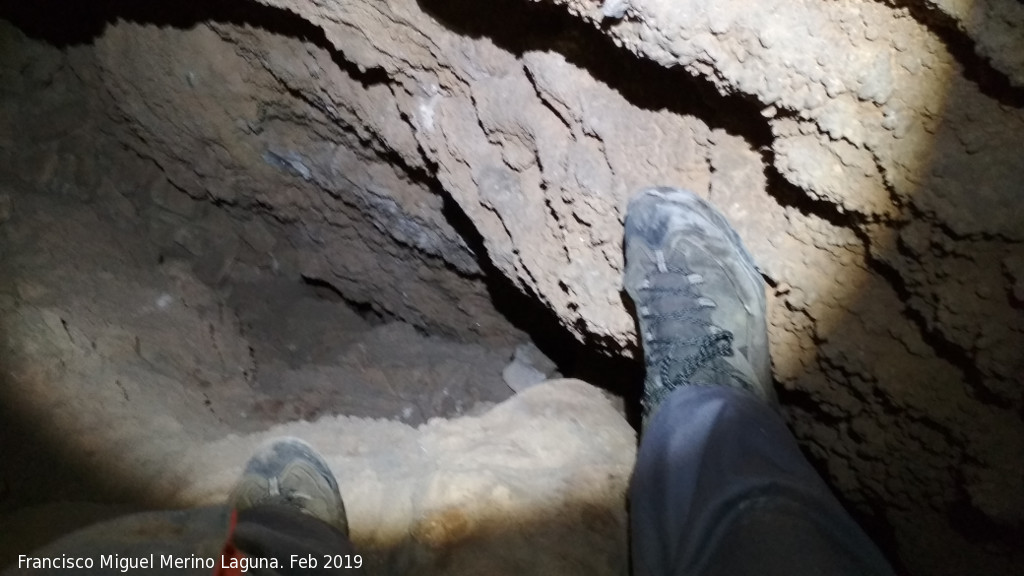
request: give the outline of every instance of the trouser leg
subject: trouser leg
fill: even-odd
[[[234,546],[252,558],[277,558],[281,568],[275,573],[283,575],[326,574],[336,573],[361,574],[362,559],[355,551],[348,537],[332,526],[316,518],[286,506],[264,505],[240,511],[232,540]],[[300,559],[312,559],[316,562],[315,568],[292,561],[294,557]]]
[[[643,434],[630,491],[634,574],[638,576],[705,575],[760,576],[814,574],[889,574],[893,573],[873,543],[851,519],[800,452],[795,441],[778,414],[764,402],[743,391],[722,387],[682,387],[667,397]]]

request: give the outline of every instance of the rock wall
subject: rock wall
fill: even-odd
[[[551,311],[573,338],[614,355],[636,355],[634,325],[621,292],[621,221],[631,191],[648,184],[683,185],[707,197],[729,215],[768,277],[773,366],[790,423],[816,463],[902,567],[914,574],[1015,573],[1024,562],[1016,543],[1024,531],[1024,359],[1024,250],[1022,32],[1019,2],[707,2],[698,0],[504,1],[260,2],[237,0],[195,10],[95,1],[69,61],[103,124],[130,148],[160,165],[174,186],[191,196],[267,215],[293,231],[285,248],[268,245],[266,265],[281,266],[334,285],[347,297],[399,317],[468,337],[499,337],[512,329],[489,300],[488,283],[498,276]]]

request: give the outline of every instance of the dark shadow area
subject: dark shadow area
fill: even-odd
[[[0,532],[3,536],[0,545],[0,572],[20,554],[25,554],[52,541],[54,537],[124,514],[143,509],[154,504],[146,501],[139,487],[127,485],[123,479],[112,478],[87,462],[84,455],[69,449],[66,439],[52,433],[45,415],[27,413],[9,393],[13,382],[7,377],[9,364],[0,356],[0,456],[4,464],[0,468]]]
[[[105,492],[104,486],[111,479],[103,477],[101,473],[84,466],[82,455],[69,450],[64,439],[51,433],[47,421],[47,415],[28,410],[20,403],[24,401],[11,393],[16,387],[11,375],[15,369],[8,356],[10,347],[5,346],[0,357],[0,453],[4,462],[0,472],[0,514],[20,508],[52,501],[70,500]],[[0,334],[0,341],[6,337]]]
[[[26,398],[18,393],[27,385],[46,388],[45,371],[33,366],[25,366],[12,356],[13,348],[7,328],[0,319],[0,462],[0,541],[0,554],[28,553],[33,548],[46,544],[55,536],[154,504],[146,500],[145,487],[134,485],[122,478],[111,477],[88,462],[89,455],[71,448],[67,439],[56,433],[51,421],[55,417],[41,409],[39,405],[25,406]],[[29,522],[25,522],[24,510],[31,508],[38,511],[45,508]],[[17,557],[0,557],[0,570]],[[71,507],[67,502],[79,503]]]
[[[904,314],[918,329],[922,338],[929,347],[936,351],[937,355],[955,366],[959,371],[964,383],[968,385],[976,398],[986,403],[1003,408],[1009,408],[1007,401],[999,398],[986,389],[982,383],[984,376],[976,365],[968,351],[951,341],[931,322],[921,312],[909,305],[914,296],[900,272],[885,261],[868,252],[868,263],[873,271],[883,277],[892,286],[901,302],[905,305]],[[898,245],[889,248],[907,257],[914,257]],[[921,214],[915,214],[914,218],[921,218]]]
[[[131,0],[41,0],[21,3],[17,0],[0,0],[0,18],[7,20],[23,31],[28,37],[51,44],[59,48],[92,43],[110,25],[120,20],[146,25],[184,29],[190,29],[201,23],[221,23],[262,29],[310,43],[330,53],[334,62],[351,77],[366,86],[389,82],[386,72],[379,68],[361,70],[342,55],[327,39],[323,30],[292,12],[244,0],[188,0],[181,2],[139,2]]]
[[[886,519],[884,506],[876,502],[869,502],[867,510],[858,506],[834,485],[829,472],[828,461],[811,452],[805,443],[799,442],[798,446],[806,459],[819,474],[846,511],[880,549],[898,575],[909,574],[906,564],[900,556],[897,537],[894,528]],[[813,414],[816,421],[830,426],[839,427],[846,423],[845,419],[831,415],[821,410],[817,399],[804,390],[787,390],[776,383],[775,388],[780,403],[786,410]]]

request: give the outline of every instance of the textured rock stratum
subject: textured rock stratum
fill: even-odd
[[[378,1],[231,0],[195,9],[112,0],[50,10],[5,3],[2,34],[3,108],[0,156],[4,171],[33,182],[76,178],[74,157],[53,158],[54,141],[100,132],[162,170],[160,182],[139,184],[167,211],[199,201],[251,216],[237,239],[176,237],[173,225],[157,232],[198,256],[197,276],[204,284],[263,270],[303,275],[388,315],[455,337],[508,343],[515,330],[492,302],[495,281],[543,306],[571,338],[613,356],[636,356],[634,325],[620,288],[622,213],[632,191],[652,183],[688,187],[728,214],[768,278],[773,367],[786,417],[817,466],[899,566],[909,574],[1019,574],[1024,562],[1018,543],[1024,532],[1024,199],[1024,8],[1013,0],[782,1],[624,0]],[[0,221],[13,209],[0,198]]]

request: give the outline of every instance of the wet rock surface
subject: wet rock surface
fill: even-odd
[[[728,214],[767,277],[773,366],[786,416],[812,460],[899,567],[911,574],[1017,574],[1024,563],[1017,543],[1024,532],[1024,364],[1023,165],[1024,127],[1020,4],[1011,1],[965,2],[623,2],[560,1],[316,3],[223,1],[198,10],[112,1],[48,11],[4,4],[2,104],[0,226],[9,231],[24,194],[45,198],[98,205],[111,226],[147,221],[146,270],[161,258],[164,282],[177,284],[192,310],[215,310],[229,284],[240,294],[270,277],[292,278],[300,295],[283,297],[323,322],[312,287],[338,294],[372,320],[379,317],[482,349],[448,348],[453,365],[436,373],[473,402],[500,401],[501,373],[524,338],[508,305],[529,300],[569,341],[620,358],[636,357],[634,325],[620,287],[622,211],[633,189],[655,183],[689,187]],[[192,355],[168,359],[140,342],[137,363],[183,367],[155,390],[203,390],[214,409],[266,395],[265,421],[320,416],[294,397],[302,382],[335,377],[316,365],[324,354],[353,370],[363,360],[319,342],[268,341],[257,354],[222,334],[286,333],[288,325],[256,327],[240,308],[201,331],[205,316],[182,317],[176,330],[197,334]],[[64,313],[73,298],[24,272],[0,294],[10,317],[55,331],[38,346],[63,346]],[[377,382],[402,382],[387,409],[436,410],[447,417],[467,408],[428,393],[402,405],[422,367],[374,358]],[[434,351],[410,329],[381,324],[353,328],[349,353],[363,337]],[[150,168],[130,171],[111,155],[88,156],[98,134]],[[103,274],[73,272],[57,283],[106,294]],[[381,398],[340,394],[336,410],[369,410]],[[129,304],[86,301],[95,318],[115,317]],[[460,375],[454,366],[467,361],[496,367],[493,376]],[[100,351],[130,350],[132,339],[111,335]],[[152,285],[137,304],[158,307],[164,289]],[[254,310],[252,318],[280,317],[284,310]],[[217,430],[245,429],[241,421],[223,420]],[[40,311],[30,319],[23,303],[35,298]],[[136,319],[136,333],[156,329]]]

